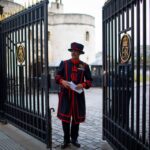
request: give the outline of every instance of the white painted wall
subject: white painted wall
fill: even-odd
[[[63,4],[59,3],[51,2],[50,5],[49,9],[48,7],[48,12],[55,13],[63,13]]]
[[[4,12],[14,13],[14,11],[16,11],[21,7],[23,7],[21,5],[13,2],[13,0],[8,0],[10,1],[4,0],[0,0],[0,6],[1,4],[4,8],[3,9]]]
[[[95,52],[94,54],[95,48],[95,28],[94,23],[95,25],[94,19],[92,16],[80,14],[56,14],[54,15],[49,15],[49,32],[51,33],[51,37],[49,43],[49,64],[57,64],[62,60],[69,59],[71,56],[70,51],[69,53],[68,48],[70,48],[70,44],[73,42],[78,42],[84,45],[84,49],[85,53],[84,55],[81,55],[81,60],[85,61],[88,63],[92,62],[95,56]],[[86,34],[87,30],[89,33],[89,41],[86,41]]]

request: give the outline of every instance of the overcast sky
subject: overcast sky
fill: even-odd
[[[95,24],[96,28],[95,26],[96,43],[96,50],[97,52],[102,50],[102,8],[104,4],[104,2],[107,0],[62,0],[62,2],[64,5],[64,12],[67,13],[78,13],[87,14],[91,15],[95,17]],[[25,1],[27,3],[29,1],[31,2],[32,0],[14,0],[15,2],[25,5]],[[54,0],[49,0],[49,2],[56,1]]]

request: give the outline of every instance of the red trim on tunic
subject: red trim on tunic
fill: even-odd
[[[86,86],[86,83],[82,83],[83,88],[87,87]]]
[[[71,93],[71,89],[69,89],[69,99],[71,102],[70,103],[70,107],[71,105],[72,104]],[[70,114],[69,112],[70,116],[71,118],[72,112],[72,108],[71,106],[70,108]]]
[[[61,115],[65,117],[71,117],[70,113],[69,115],[67,115],[62,113],[58,113]]]
[[[82,72],[80,80],[80,83],[82,83],[83,77],[84,72]]]
[[[58,96],[59,96],[59,100],[57,113],[58,115],[60,111],[60,107],[62,96],[63,93],[61,91]]]
[[[71,59],[71,60],[73,64],[78,64],[80,60],[78,59],[79,60]]]
[[[66,76],[66,80],[68,80],[68,70],[67,61],[65,61],[65,66]]]
[[[75,113],[72,114],[72,116],[74,118],[74,122],[75,124],[78,124],[85,121],[85,117],[79,117],[79,118],[75,118],[78,117],[77,114],[75,115]],[[76,108],[77,111],[77,107],[75,107],[74,103],[75,104],[74,102],[75,102],[75,98],[74,95],[75,93],[73,94],[73,106],[74,106],[74,108]],[[80,121],[76,121],[76,119]],[[78,112],[76,111],[76,113]],[[77,102],[77,101],[76,101]],[[76,106],[77,106],[77,105]],[[74,111],[75,112],[75,111]]]
[[[57,117],[62,121],[65,122],[70,123],[71,117],[71,115],[73,119],[74,117],[75,124],[78,124],[85,121],[85,117],[83,117],[79,116],[79,112],[78,109],[80,108],[76,107],[79,105],[75,104],[77,105],[74,104],[78,102],[76,101],[75,103],[75,95],[76,93],[74,91],[70,90],[68,90],[68,94],[70,103],[70,110],[69,114],[65,114],[61,113],[61,110],[60,112],[62,103],[63,92],[61,93],[59,98],[60,98],[59,102],[58,113]],[[66,61],[64,61],[65,65],[65,71],[66,79],[64,79],[68,81],[68,62]],[[84,76],[84,72],[82,72],[81,77],[81,84]],[[73,61],[73,64],[75,64],[79,63],[79,59],[78,61]]]
[[[74,119],[74,123],[76,124],[77,123],[75,114],[75,105],[74,104],[75,98],[74,94],[75,94],[73,90],[72,98],[73,102],[73,106],[72,106],[74,109],[73,114],[72,112],[72,116]]]
[[[60,111],[61,107],[60,107],[62,103],[62,97],[63,93],[61,91],[60,95],[59,100],[58,112],[56,113],[62,116],[69,117],[71,117],[71,114],[66,115],[66,114],[61,113],[61,109]]]
[[[60,81],[62,80],[62,76],[61,75],[57,75],[56,74],[55,79],[60,85]]]
[[[76,81],[77,79],[77,67],[74,65],[72,68],[71,75],[71,79],[72,81]]]
[[[66,79],[68,82],[68,66],[67,61],[65,61],[65,65],[66,75]],[[69,101],[70,99],[70,89],[68,89],[69,97]],[[69,115],[71,118],[71,109],[70,107]]]
[[[69,111],[69,114],[65,114],[61,113],[60,109],[59,108],[58,114],[65,117],[71,117],[71,111]],[[68,66],[67,61],[63,62],[65,63],[65,67],[66,75],[66,79],[68,82]],[[62,96],[59,98],[61,98],[60,101],[62,101]],[[68,91],[70,91],[69,89]],[[61,106],[61,103],[60,104]],[[70,107],[70,109],[71,109],[71,108]]]
[[[90,80],[86,80],[86,82],[90,88],[92,86],[92,82]]]
[[[70,108],[71,106],[70,111],[71,115],[73,115],[73,97],[72,99],[73,95],[73,91],[71,91],[72,93],[71,97],[72,96],[70,99],[71,101]]]
[[[58,116],[57,116],[61,121],[65,122],[70,123],[70,121],[65,120],[61,118]]]
[[[59,84],[62,84],[63,79],[60,79],[59,82]]]
[[[71,89],[67,89],[69,90],[69,100],[71,97]]]

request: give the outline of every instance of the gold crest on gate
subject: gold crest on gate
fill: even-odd
[[[18,44],[20,45],[17,45],[16,55],[18,63],[21,65],[24,63],[25,59],[25,48],[23,44]]]
[[[121,62],[122,63],[127,63],[129,60],[131,56],[131,39],[129,34],[124,34],[121,40],[120,56]]]

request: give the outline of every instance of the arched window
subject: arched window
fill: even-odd
[[[50,31],[48,31],[48,39],[50,42],[51,35]]]
[[[88,41],[89,41],[90,35],[89,36],[89,31],[86,31],[86,35],[85,40]]]

